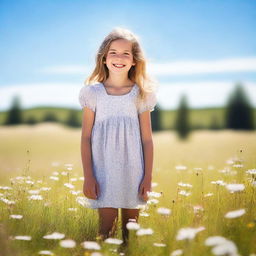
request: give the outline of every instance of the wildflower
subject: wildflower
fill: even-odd
[[[93,250],[100,250],[101,248],[101,247],[97,242],[93,241],[85,241],[81,243],[82,247],[86,249]]]
[[[249,228],[253,228],[255,225],[255,223],[251,222],[247,224],[248,229]]]
[[[14,236],[14,239],[17,240],[31,240],[31,236]]]
[[[234,164],[233,167],[237,168],[241,168],[245,165],[241,164]]]
[[[61,240],[59,243],[61,247],[68,248],[74,248],[76,246],[76,242],[74,240],[70,239],[65,239],[67,240]]]
[[[77,195],[81,193],[81,191],[80,190],[76,191],[72,190],[69,192],[74,195]]]
[[[88,199],[84,197],[76,197],[76,202],[77,202],[84,207],[87,208],[89,205]]]
[[[191,240],[194,238],[197,233],[203,230],[205,230],[205,227],[201,226],[202,227],[194,228],[189,228],[191,227],[185,228],[181,228],[178,232],[177,237],[176,235],[176,240],[182,240],[186,239]]]
[[[28,190],[28,193],[31,194],[39,194],[40,192],[40,190]]]
[[[192,185],[191,184],[179,182],[178,185],[184,187],[192,187]]]
[[[208,197],[213,196],[213,193],[207,193],[209,194],[205,194],[204,197]]]
[[[75,188],[75,186],[70,183],[64,183],[64,187],[65,186],[71,189]]]
[[[157,212],[163,215],[169,215],[171,212],[171,210],[167,208],[161,207],[157,209]]]
[[[223,243],[227,241],[227,239],[221,236],[210,236],[212,237],[208,237],[205,241],[205,245],[208,246],[213,246]]]
[[[54,176],[50,176],[50,179],[58,181],[60,179],[58,177]]]
[[[159,247],[165,247],[166,245],[167,244],[159,243],[153,243],[154,246]]]
[[[141,216],[148,217],[150,215],[148,213],[144,212],[140,212],[139,216],[140,215]]]
[[[33,185],[34,183],[34,182],[30,180],[26,180],[25,183]]]
[[[43,236],[44,239],[62,239],[66,236],[65,235],[58,232],[54,232],[51,234]]]
[[[156,204],[160,201],[159,200],[155,199],[149,199],[148,201],[147,199],[147,204]]]
[[[122,240],[115,238],[110,238],[110,237],[104,240],[104,242],[111,244],[121,244],[124,242]]]
[[[15,219],[20,219],[24,217],[21,215],[11,215],[8,217]]]
[[[256,175],[256,169],[250,169],[245,172],[248,174]]]
[[[178,170],[186,170],[188,168],[186,166],[182,165],[177,165],[175,168]]]
[[[192,193],[190,192],[186,192],[185,190],[181,190],[178,194],[186,196],[188,196]]]
[[[174,251],[169,255],[172,256],[178,256],[183,254],[183,250],[182,249],[178,249]]]
[[[52,173],[52,175],[57,176],[59,175],[59,172],[55,171]]]
[[[226,187],[231,193],[237,192],[239,191],[243,191],[245,188],[244,184],[227,184]]]
[[[205,245],[208,246],[213,246],[212,251],[213,254],[216,255],[225,255],[234,256],[238,256],[236,246],[232,241],[220,236],[211,236],[213,237],[208,237],[205,241]]]
[[[150,191],[151,192],[147,192],[148,196],[156,197],[159,198],[162,194],[158,192]]]
[[[40,190],[44,191],[48,191],[51,190],[51,187],[41,187]]]
[[[126,225],[127,229],[132,230],[138,230],[140,227],[141,226],[137,223],[133,222],[128,222]]]
[[[89,255],[92,256],[102,256],[104,255],[99,252],[93,252]],[[121,256],[121,253],[120,254]]]
[[[227,184],[222,180],[219,180],[215,181],[211,181],[212,184],[216,184],[219,185],[224,186]]]
[[[226,213],[225,217],[228,218],[236,218],[242,216],[244,213],[245,215],[245,209],[238,209],[240,210],[231,211],[227,213]]]
[[[151,183],[152,188],[158,186],[158,183],[154,182]]]
[[[38,254],[45,255],[55,255],[50,251],[46,250],[42,250],[38,252]]]
[[[0,186],[0,189],[5,190],[12,190],[13,188],[6,186]]]
[[[77,211],[77,208],[68,208],[69,211]]]
[[[142,229],[137,230],[136,235],[140,236],[145,235],[149,235],[153,234],[153,230],[150,228],[145,229],[141,228]]]
[[[16,202],[12,200],[9,200],[5,198],[0,198],[0,200],[9,205],[14,204],[16,204]]]
[[[197,206],[193,206],[194,213],[199,213],[197,212],[202,211],[205,209],[200,205],[195,205]]]
[[[43,200],[43,197],[40,195],[32,195],[27,197],[29,198],[27,199],[32,200]]]

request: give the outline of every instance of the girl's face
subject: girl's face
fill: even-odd
[[[117,39],[111,43],[106,57],[106,64],[109,71],[109,72],[114,73],[128,73],[132,65],[135,65],[135,62],[133,61],[132,48],[132,43],[127,40],[123,39]]]

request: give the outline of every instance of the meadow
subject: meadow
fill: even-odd
[[[0,256],[57,255],[87,256],[116,255],[149,256],[166,255],[170,256],[185,255],[193,256],[216,255],[256,255],[256,132],[221,130],[216,131],[198,130],[192,132],[187,141],[180,141],[174,131],[153,132],[154,148],[154,159],[152,189],[147,205],[141,208],[138,223],[129,223],[130,234],[129,247],[122,248],[121,219],[119,214],[117,235],[111,239],[103,241],[96,241],[98,226],[98,211],[87,208],[87,201],[82,192],[83,174],[80,152],[80,140],[81,130],[69,128],[56,124],[42,123],[34,126],[21,125],[12,127],[0,127]]]

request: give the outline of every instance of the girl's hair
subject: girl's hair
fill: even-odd
[[[149,77],[149,76],[146,72],[146,59],[142,50],[140,46],[138,36],[137,36],[129,30],[124,28],[116,27],[106,36],[99,48],[95,59],[96,63],[94,70],[90,76],[85,80],[85,84],[89,85],[89,84],[97,82],[104,83],[107,79],[109,75],[108,67],[104,63],[107,54],[111,43],[118,39],[124,39],[130,41],[132,44],[132,54],[134,59],[135,65],[131,67],[128,74],[129,79],[138,85],[140,89],[140,96],[143,100],[146,94],[146,93],[152,91],[156,86],[156,81]]]

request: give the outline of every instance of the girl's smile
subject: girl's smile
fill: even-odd
[[[122,39],[117,39],[111,43],[106,57],[106,64],[110,72],[118,72],[122,70],[124,72],[128,72],[132,65],[135,65],[135,62],[133,60],[132,47],[132,43],[126,40]]]

